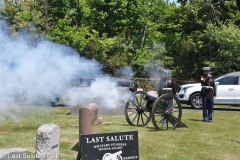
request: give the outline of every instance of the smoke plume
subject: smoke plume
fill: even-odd
[[[42,39],[37,41],[28,36],[21,35],[20,38],[9,34],[8,29],[8,25],[4,20],[0,20],[0,76],[1,74],[0,83],[0,110],[9,105],[16,104],[16,101],[21,101],[21,97],[27,99],[32,102],[45,99],[54,101],[54,98],[64,95],[68,97],[69,104],[74,105],[79,102],[80,98],[82,102],[86,98],[93,96],[97,96],[102,98],[102,103],[106,107],[114,108],[119,100],[124,96],[119,96],[119,91],[116,87],[116,84],[107,77],[102,74],[100,64],[96,61],[87,59],[79,56],[78,52],[74,49],[63,45]],[[74,83],[78,83],[77,81],[79,77],[93,77],[94,84],[88,89],[78,89],[77,92],[67,92],[72,88]]]
[[[5,7],[4,0],[0,0],[0,9],[4,9]]]

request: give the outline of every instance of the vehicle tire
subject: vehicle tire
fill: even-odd
[[[198,109],[202,108],[202,96],[201,98],[200,93],[193,93],[195,94],[191,95],[190,99],[190,103],[192,108]]]
[[[41,106],[53,106],[51,107],[58,105],[56,104],[60,101],[61,97],[62,96],[56,95],[51,98],[48,98],[43,95],[39,95],[37,96],[34,98],[33,98],[32,102],[34,105]]]
[[[50,101],[51,106],[57,106],[58,102],[61,100],[61,96],[59,95],[55,95],[53,99],[51,100]]]

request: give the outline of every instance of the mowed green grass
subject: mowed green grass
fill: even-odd
[[[93,133],[110,133],[132,131],[138,131],[140,160],[159,160],[163,159],[182,160],[198,160],[202,159],[237,160],[240,156],[240,130],[239,126],[240,122],[240,112],[225,112],[215,111],[213,117],[213,122],[211,123],[202,122],[202,111],[197,111],[183,110],[183,115],[182,120],[189,128],[178,128],[174,130],[162,131],[156,131],[151,122],[145,127],[141,127],[129,126],[124,116],[103,116],[103,124],[94,126]],[[77,145],[79,136],[78,121],[78,115],[69,115],[70,108],[66,107],[46,107],[22,106],[20,107],[9,107],[8,111],[4,114],[1,113],[0,122],[0,149],[13,148],[19,147],[28,150],[29,154],[34,154],[36,142],[36,132],[39,127],[44,124],[51,123],[58,125],[61,129],[60,158],[62,160],[75,160],[77,156]]]

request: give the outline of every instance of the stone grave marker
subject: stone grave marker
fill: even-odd
[[[34,159],[39,160],[58,160],[59,158],[60,139],[60,127],[54,124],[48,123],[50,124],[45,124],[39,127],[37,131],[36,138],[36,152],[35,154],[36,158]]]

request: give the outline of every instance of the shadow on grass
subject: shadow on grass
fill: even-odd
[[[71,149],[72,150],[78,152],[79,150],[79,145],[80,145],[78,141]]]
[[[194,119],[188,119],[191,121],[202,121],[204,120]]]
[[[120,126],[132,126],[128,124],[127,124],[123,124]],[[136,125],[136,127],[137,127],[137,126]]]
[[[156,130],[155,127],[145,127],[147,128],[149,132],[154,132],[163,131],[165,130]]]

